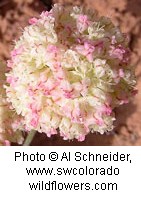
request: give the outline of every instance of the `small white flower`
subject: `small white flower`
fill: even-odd
[[[5,76],[5,72],[6,70],[4,65],[2,64],[0,64],[0,146],[3,145],[10,145],[10,142],[14,142],[17,143],[22,144],[23,140],[23,138],[20,130],[17,129],[23,129],[22,121],[21,117],[18,116],[15,112],[10,109],[10,105],[6,100],[6,95],[5,90],[3,87],[3,86],[5,82],[6,77]]]

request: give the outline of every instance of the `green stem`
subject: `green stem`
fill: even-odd
[[[31,130],[28,134],[24,142],[23,146],[29,146],[34,137],[36,133],[36,131],[35,130]]]

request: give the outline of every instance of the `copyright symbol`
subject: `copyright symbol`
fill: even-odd
[[[49,159],[52,161],[57,161],[58,159],[58,154],[55,152],[51,152],[49,155]]]

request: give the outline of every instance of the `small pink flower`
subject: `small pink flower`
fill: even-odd
[[[95,46],[86,41],[85,40],[84,45],[80,45],[76,46],[76,50],[79,51],[77,52],[84,56],[86,56],[86,57],[90,63],[91,62],[93,61],[93,54],[95,50]]]
[[[68,105],[66,105],[62,107],[62,112],[65,113],[66,117],[71,118],[72,118],[72,107]]]
[[[29,107],[31,109],[32,113],[37,113],[37,107],[35,103],[34,102],[30,104]]]
[[[34,17],[34,18],[29,19],[29,24],[33,25],[37,24],[38,20],[38,19]]]
[[[77,26],[79,31],[81,32],[85,31],[88,27],[90,23],[88,19],[88,16],[86,15],[79,15],[78,19],[77,20]]]
[[[10,141],[6,140],[4,140],[4,145],[6,146],[10,146]]]
[[[105,104],[103,105],[102,106],[98,108],[98,113],[101,115],[105,114],[106,115],[110,116],[112,112],[112,108],[108,105]]]
[[[119,69],[119,77],[122,78],[124,77],[124,73],[123,69]]]
[[[73,98],[73,90],[69,91],[65,91],[64,89],[63,93],[64,91],[63,96],[68,99],[69,99]]]
[[[111,45],[109,53],[111,57],[119,59],[121,62],[126,63],[129,61],[129,57],[130,53],[128,49],[127,49],[121,45],[115,46]]]
[[[12,57],[16,57],[18,55],[22,54],[23,50],[24,50],[23,46],[18,47],[20,48],[14,49],[15,50],[11,51],[11,55]]]
[[[80,106],[78,102],[76,102],[74,106],[72,111],[71,112],[71,121],[75,123],[83,124],[84,122],[86,113],[85,112]]]
[[[119,83],[122,77],[123,79],[125,74],[123,69],[119,69],[116,73],[116,75],[115,73],[113,78],[114,78],[115,83]]]
[[[40,17],[44,19],[45,17],[45,20],[48,16],[52,16],[52,11],[43,11],[40,16],[42,16]]]
[[[12,60],[8,60],[7,62],[7,66],[8,68],[12,68],[13,66],[13,61]]]
[[[48,137],[52,137],[50,136],[55,135],[57,134],[57,130],[53,128],[52,128],[46,133]]]
[[[116,38],[115,36],[112,36],[111,44],[113,44],[113,45],[117,43]]]
[[[78,141],[83,142],[85,139],[85,135],[81,134],[80,135],[76,137]]]
[[[56,56],[59,50],[57,46],[53,45],[49,44],[51,45],[48,45],[47,50],[47,52],[53,54],[51,55]]]
[[[131,93],[134,97],[137,93],[138,95],[138,90],[136,89],[134,89]]]
[[[18,79],[18,78],[10,76],[7,77],[7,82],[13,87],[15,87],[17,83]]]
[[[55,62],[52,67],[49,67],[52,69],[55,79],[60,80],[64,80],[66,76],[65,72],[61,66],[62,65],[58,62]]]
[[[60,132],[60,136],[63,137],[63,140],[68,140],[69,138],[67,134],[61,131]]]
[[[34,97],[35,93],[35,90],[33,88],[29,87],[28,90],[28,92],[29,96]]]
[[[120,101],[120,105],[126,104],[130,102],[129,101],[128,99],[123,99],[121,100]]]
[[[35,129],[37,126],[39,121],[39,117],[37,113],[32,113],[31,123],[30,121],[31,127],[32,125]]]
[[[82,96],[86,96],[88,92],[88,89],[90,85],[90,79],[83,79],[82,82],[82,88],[81,92]]]
[[[65,27],[66,30],[69,36],[71,35],[72,31],[73,31],[71,26],[67,24]]]
[[[100,126],[104,125],[104,123],[103,119],[99,117],[100,118],[96,118],[96,124]]]
[[[74,91],[72,87],[69,83],[65,81],[61,81],[60,86],[60,88],[64,97],[70,99],[68,98],[73,98],[73,91]]]

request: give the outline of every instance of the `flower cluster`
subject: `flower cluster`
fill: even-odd
[[[3,145],[10,145],[10,142],[14,142],[17,143],[22,144],[23,140],[23,138],[20,130],[18,130],[21,126],[21,121],[20,117],[18,117],[15,112],[9,109],[9,105],[6,100],[6,95],[5,91],[3,87],[3,85],[5,82],[5,78],[6,78],[4,74],[5,74],[5,69],[4,65],[0,65],[0,146]]]
[[[128,40],[126,36],[120,32],[119,28],[115,27],[109,18],[103,17],[99,17],[95,11],[86,10],[78,7],[66,8],[56,3],[50,12],[46,11],[42,12],[39,18],[31,18],[29,21],[30,25],[25,27],[22,35],[15,45],[15,47],[11,53],[11,58],[8,62],[9,73],[7,73],[7,84],[6,89],[8,98],[16,112],[24,117],[27,131],[34,130],[46,133],[48,137],[55,134],[59,131],[61,136],[65,139],[70,139],[77,138],[80,142],[84,140],[86,135],[90,132],[98,132],[102,134],[113,129],[113,122],[115,118],[113,110],[115,107],[128,102],[129,98],[135,93],[134,87],[136,82],[133,71],[129,65],[130,52],[128,48]]]

